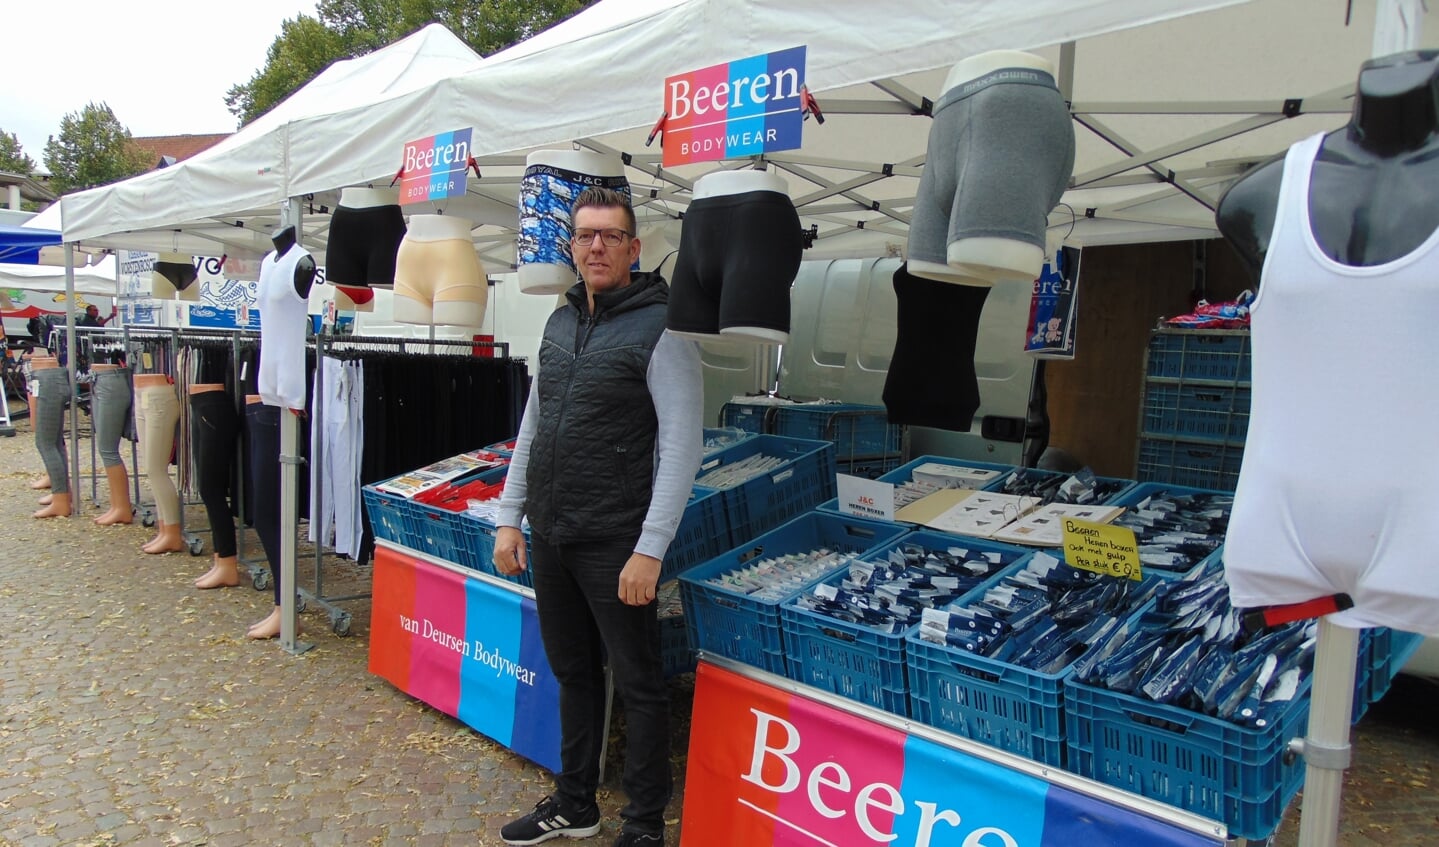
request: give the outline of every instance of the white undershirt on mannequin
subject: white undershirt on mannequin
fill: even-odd
[[[1037,278],[1043,267],[1044,250],[1026,242],[996,237],[975,237],[961,239],[948,245],[946,265],[923,261],[909,260],[908,270],[913,275],[961,284],[988,286],[1001,279],[1031,280]],[[1055,75],[1053,65],[1042,57],[1021,51],[998,50],[987,52],[962,60],[953,67],[947,77],[943,89],[946,93],[958,86],[997,70],[1008,68],[1028,68]]]
[[[376,207],[398,205],[398,189],[379,189],[367,187],[351,187],[342,189],[339,205],[346,208],[353,209],[371,208]]]

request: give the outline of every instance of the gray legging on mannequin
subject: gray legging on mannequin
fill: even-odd
[[[37,448],[50,479],[52,494],[68,494],[68,470],[64,440],[64,411],[70,397],[71,390],[66,369],[62,367],[53,367],[34,371],[33,376],[38,385],[35,430]]]
[[[178,492],[169,473],[169,462],[174,443],[180,408],[175,388],[168,384],[141,386],[135,391],[136,415],[136,427],[141,439],[141,449],[145,456],[145,468],[148,484],[155,499],[160,518],[165,524],[179,524],[180,510]]]
[[[119,445],[132,404],[131,373],[127,367],[115,370],[103,371],[97,375],[92,388],[92,397],[94,401],[94,420],[96,445],[103,466],[107,468],[123,465],[119,450]]]

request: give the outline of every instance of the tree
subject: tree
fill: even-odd
[[[29,176],[33,174],[36,166],[35,161],[25,154],[16,134],[0,130],[0,172]]]
[[[528,37],[584,8],[589,0],[319,0],[318,20],[304,16],[282,23],[282,31],[268,51],[266,64],[247,81],[230,88],[224,101],[243,124],[266,112],[334,61],[360,56],[386,46],[433,22],[441,23],[483,56],[493,53]]]
[[[51,186],[59,195],[111,183],[148,170],[151,164],[151,153],[132,145],[129,130],[121,124],[107,104],[91,102],[78,113],[68,113],[62,118],[58,136],[50,135],[42,157],[51,174]]]
[[[245,124],[272,108],[335,61],[351,56],[341,38],[319,21],[306,15],[301,15],[292,20],[284,20],[281,31],[268,50],[265,66],[256,72],[248,82],[234,85],[225,96],[226,107]]]

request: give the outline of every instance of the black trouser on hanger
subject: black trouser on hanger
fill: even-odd
[[[271,570],[275,606],[281,603],[280,572],[281,545],[280,534],[281,498],[279,465],[281,408],[260,403],[249,403],[246,408],[246,418],[251,484],[248,490],[251,515]]]
[[[191,448],[197,473],[198,491],[207,511],[215,555],[223,558],[234,557],[238,552],[233,512],[230,503],[231,480],[235,463],[239,420],[230,395],[218,390],[190,395],[191,413]]]

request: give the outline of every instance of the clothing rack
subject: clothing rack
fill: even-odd
[[[312,439],[311,460],[315,467],[323,467],[324,449],[324,403],[320,400],[324,390],[324,358],[333,358],[344,361],[363,360],[367,354],[388,353],[407,355],[460,356],[473,357],[479,349],[492,350],[496,359],[509,360],[509,344],[505,342],[484,342],[465,340],[335,335],[327,333],[315,337],[316,362],[314,422],[322,437]],[[330,596],[324,595],[323,574],[323,539],[317,539],[314,546],[313,590],[298,587],[300,597],[324,609],[329,616],[333,632],[342,636],[350,634],[351,615],[335,603],[370,598],[370,593]],[[323,486],[317,486],[312,492],[313,512],[322,512],[324,507]]]
[[[177,346],[192,348],[221,348],[228,344],[231,361],[230,379],[234,386],[234,402],[237,414],[243,422],[245,412],[242,385],[242,352],[252,347],[258,348],[259,337],[257,332],[236,329],[185,328],[176,331]],[[247,465],[245,453],[245,439],[241,436],[235,450],[236,463],[233,469],[236,482],[235,494],[238,500],[234,505],[238,511],[236,533],[238,563],[246,568],[253,588],[258,591],[269,589],[271,576],[267,561],[256,559],[246,553],[246,520],[249,511],[246,507],[245,469]],[[187,413],[181,420],[188,420],[188,398],[183,398],[182,407]],[[185,444],[189,447],[189,427],[182,427],[185,431]],[[195,505],[194,501],[186,503],[180,488],[182,505]],[[188,448],[183,455],[188,457],[190,452]]]

